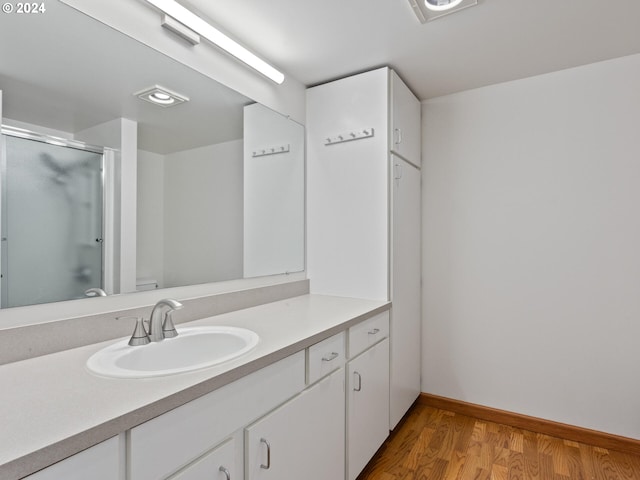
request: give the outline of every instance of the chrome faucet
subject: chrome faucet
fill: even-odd
[[[177,336],[178,334],[173,323],[172,316],[172,311],[181,309],[184,306],[179,302],[172,299],[162,299],[156,303],[152,310],[149,322],[148,336],[151,342],[157,342],[161,341],[165,338],[171,338]]]
[[[91,288],[85,290],[84,295],[88,297],[89,297],[107,296],[107,294],[103,289],[97,287]]]

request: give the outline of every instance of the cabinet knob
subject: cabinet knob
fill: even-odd
[[[267,449],[267,461],[266,465],[261,463],[260,468],[263,469],[270,469],[271,461],[271,448],[270,444],[265,438],[261,438],[259,443],[265,444]]]
[[[375,335],[379,333],[380,331],[380,329],[379,328],[375,328],[368,332],[369,335]]]
[[[224,473],[226,480],[231,480],[231,476],[229,470],[223,466],[220,466],[218,471]]]

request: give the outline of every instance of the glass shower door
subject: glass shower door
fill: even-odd
[[[6,150],[2,167],[2,250],[1,307],[9,307],[83,298],[85,290],[91,287],[102,287],[103,271],[102,244],[103,208],[102,176],[103,154],[7,135],[3,135]]]

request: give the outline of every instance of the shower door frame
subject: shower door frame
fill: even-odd
[[[115,149],[93,145],[79,141],[36,132],[30,130],[2,124],[0,128],[0,215],[1,219],[0,228],[1,239],[0,272],[3,271],[4,266],[8,259],[7,242],[4,234],[7,230],[6,220],[7,165],[5,135],[63,147],[71,148],[101,155],[101,159],[102,215],[101,270],[102,288],[109,294],[114,293],[114,277],[113,273],[114,257],[113,239],[114,211],[113,205],[114,197],[114,169]],[[6,299],[8,286],[4,279],[0,278],[1,299]],[[0,300],[0,308],[4,308]]]

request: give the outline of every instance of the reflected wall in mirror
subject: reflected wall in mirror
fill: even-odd
[[[48,3],[46,15],[0,15],[0,83],[3,124],[54,137],[85,142],[114,150],[110,160],[105,158],[104,208],[91,219],[104,227],[102,250],[104,268],[100,279],[93,278],[82,287],[99,287],[113,293],[205,283],[304,270],[304,134],[303,127],[148,47],[60,3]],[[165,108],[140,99],[135,94],[156,84],[186,96],[189,101]],[[41,296],[26,293],[21,305],[68,299],[52,290]],[[44,259],[38,259],[39,269],[54,268]],[[10,284],[13,273],[1,279],[3,289]],[[67,271],[77,266],[65,264]],[[6,160],[6,147],[0,153]]]

